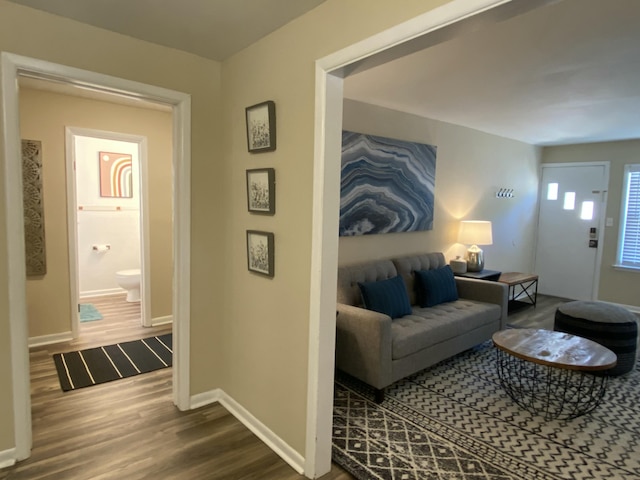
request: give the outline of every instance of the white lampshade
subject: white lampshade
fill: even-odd
[[[492,225],[490,221],[461,221],[460,226],[458,240],[459,243],[470,245],[492,245]]]

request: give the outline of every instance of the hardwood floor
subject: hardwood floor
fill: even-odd
[[[549,330],[553,330],[555,311],[560,304],[570,301],[570,300],[562,298],[545,295],[538,295],[535,307],[526,307],[513,313],[509,313],[507,324],[521,328],[540,328]]]
[[[83,300],[95,305],[103,315],[104,320],[81,323],[79,340],[34,348],[30,351],[32,400],[33,450],[30,458],[0,472],[0,480],[171,479],[264,479],[299,480],[305,478],[298,474],[220,405],[215,404],[187,412],[179,412],[172,403],[171,369],[165,369],[134,377],[66,393],[61,392],[51,354],[126,341],[171,332],[171,325],[148,328],[141,327],[139,305],[125,302],[123,295]],[[552,328],[555,309],[564,299],[539,295],[536,308],[527,308],[509,316],[509,323],[521,327]],[[323,480],[353,480],[352,476],[335,464]]]
[[[170,332],[171,325],[149,328],[141,327],[139,305],[125,302],[123,295],[82,300],[96,306],[103,316],[103,320],[81,324],[80,338],[74,341],[34,348],[30,351],[32,403],[33,441],[32,457],[0,472],[0,480],[25,480],[152,479],[156,480],[259,479],[298,480],[304,479],[218,403],[187,412],[179,412],[172,402],[171,369],[164,369],[130,378],[65,393],[61,392],[51,354],[138,339]],[[322,480],[350,480],[355,478],[334,464],[332,470]]]

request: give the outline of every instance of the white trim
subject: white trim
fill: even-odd
[[[640,273],[640,267],[634,267],[626,265],[614,264],[613,263],[612,267],[617,270],[630,272],[631,273]]]
[[[72,307],[78,303],[79,279],[77,256],[77,205],[75,155],[75,137],[85,137],[124,142],[137,145],[139,165],[139,190],[141,194],[139,205],[139,212],[141,288],[141,326],[151,327],[150,290],[150,243],[148,185],[148,141],[146,136],[80,127],[66,127],[67,173],[68,231],[71,286],[71,303]],[[119,293],[126,290],[116,288],[100,290],[80,292],[79,297],[83,298],[93,295],[99,296]],[[75,325],[73,326],[74,338],[78,338],[79,319],[76,315]]]
[[[191,396],[191,409],[195,409],[216,403],[219,403],[231,414],[288,464],[299,474],[303,474],[305,459],[294,449],[231,397],[220,389],[216,389]]]
[[[12,466],[16,463],[16,453],[15,448],[5,450],[0,452],[0,469],[3,469]]]
[[[333,375],[335,346],[335,295],[337,287],[335,273],[337,266],[337,222],[338,210],[335,206],[335,169],[339,169],[339,156],[334,153],[340,145],[341,116],[335,117],[339,111],[336,98],[342,99],[342,85],[340,68],[436,29],[477,14],[510,1],[506,0],[454,0],[417,17],[320,59],[316,63],[314,150],[314,184],[312,222],[312,242],[310,290],[310,308],[306,442],[304,474],[309,478],[318,478],[330,471],[332,404],[327,402],[327,392],[333,392]],[[336,230],[335,239],[329,235]]]
[[[300,454],[255,417],[241,405],[222,391],[219,402],[246,427],[268,446],[272,450],[278,455],[298,473],[303,475],[305,460]]]
[[[3,140],[2,162],[5,176],[7,233],[8,284],[9,302],[8,308],[10,329],[15,448],[15,459],[20,460],[29,457],[32,443],[29,357],[28,351],[24,249],[22,207],[22,180],[20,146],[18,80],[19,75],[77,85],[111,94],[163,103],[173,107],[173,150],[174,194],[173,202],[174,222],[174,279],[173,292],[174,344],[173,401],[181,411],[188,409],[190,401],[190,231],[190,217],[191,125],[190,121],[191,97],[187,94],[150,85],[4,52],[0,52],[0,106]]]
[[[67,331],[69,332],[65,332],[34,337],[29,337],[28,342],[28,347],[30,348],[53,344],[64,342],[71,341],[75,338],[72,331]]]
[[[215,389],[213,390],[193,395],[190,400],[190,408],[191,410],[195,409],[215,403],[220,401],[223,395],[222,389]]]
[[[151,321],[151,326],[156,326],[165,325],[173,322],[173,318],[172,314],[167,316],[157,317],[152,318]]]
[[[2,155],[5,189],[5,212],[7,236],[7,250],[8,272],[8,307],[11,351],[12,385],[14,421],[15,459],[21,460],[29,457],[32,443],[30,385],[26,299],[26,280],[23,229],[23,211],[19,108],[17,78],[19,65],[3,51],[0,55],[1,94],[0,101],[4,149]]]
[[[141,293],[141,308],[142,326],[147,327],[152,326],[151,309],[151,300],[150,243],[150,208],[148,186],[149,173],[148,162],[148,142],[147,137],[142,137],[142,141],[138,143],[140,164],[140,190],[141,194],[140,205],[140,239],[141,283],[140,287]],[[173,212],[171,214],[173,218]]]
[[[318,65],[316,71],[316,84],[318,89],[316,97],[316,123],[313,198],[313,220],[311,271],[319,274],[310,276],[311,287],[309,319],[309,352],[307,406],[307,422],[305,458],[305,474],[312,478],[323,475],[331,470],[331,435],[332,423],[335,339],[335,300],[337,291],[338,235],[338,224],[335,213],[339,211],[339,190],[334,187],[340,183],[340,163],[336,161],[325,161],[329,158],[340,158],[340,142],[334,141],[340,137],[342,127],[343,79],[325,73]]]
[[[181,101],[173,107],[173,197],[173,297],[172,301],[174,322],[173,333],[174,359],[173,378],[173,402],[181,410],[187,410],[190,406],[190,300],[191,256],[191,97],[182,93]]]
[[[90,291],[80,292],[79,298],[81,299],[93,297],[106,296],[110,296],[122,294],[126,294],[127,292],[126,290],[118,287],[118,288],[107,289]]]
[[[69,259],[70,309],[72,315],[71,322],[71,326],[72,338],[78,338],[80,318],[78,306],[82,297],[79,291],[78,264],[77,251],[77,221],[76,202],[77,194],[76,190],[75,169],[76,162],[75,153],[75,145],[73,132],[69,127],[65,127],[65,150],[66,172],[67,213],[66,217],[67,223],[68,257]]]

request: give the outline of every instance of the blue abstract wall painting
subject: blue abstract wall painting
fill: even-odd
[[[347,131],[342,132],[341,192],[339,236],[348,236],[429,230],[433,229],[436,155],[437,147],[431,145],[405,141]]]

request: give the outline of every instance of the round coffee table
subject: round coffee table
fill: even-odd
[[[497,369],[501,384],[507,393],[518,405],[534,414],[543,416],[545,420],[574,418],[590,412],[598,406],[606,390],[608,375],[604,372],[616,365],[617,355],[607,348],[593,341],[566,333],[537,329],[509,329],[497,332],[493,336],[493,342],[497,349]]]

